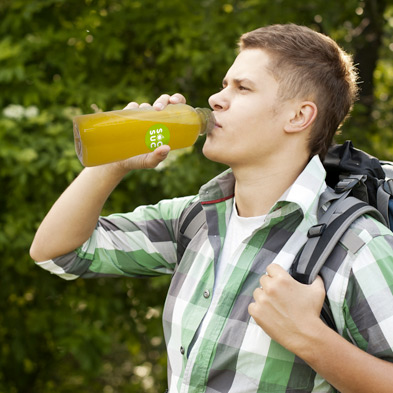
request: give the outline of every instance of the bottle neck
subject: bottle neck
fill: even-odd
[[[214,116],[210,108],[196,108],[195,109],[199,116],[201,121],[201,126],[200,135],[203,135],[209,132],[213,129],[215,125],[215,121]]]

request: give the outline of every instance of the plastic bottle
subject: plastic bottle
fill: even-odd
[[[190,146],[195,143],[199,135],[205,134],[213,128],[215,122],[211,110],[207,108],[194,108],[185,104],[171,104],[161,111],[148,108],[129,109],[83,115],[74,118],[73,123],[75,147],[78,158],[84,166],[94,166],[122,160],[137,155],[150,152],[162,145],[170,145],[172,150]]]

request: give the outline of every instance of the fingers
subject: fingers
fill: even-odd
[[[279,265],[275,263],[273,263],[267,266],[266,271],[260,278],[259,283],[260,281],[260,288],[256,288],[258,292],[262,289],[269,292],[273,289],[281,286],[282,285],[286,285],[287,282],[293,280],[287,271]]]
[[[148,103],[145,103],[139,104],[136,102],[131,102],[123,109],[130,109],[145,108],[152,107],[156,110],[163,110],[167,105],[172,104],[176,104],[180,103],[185,104],[186,100],[184,96],[179,93],[176,93],[172,95],[166,94],[161,95],[152,105]]]
[[[256,289],[257,294],[261,289],[268,292],[271,296],[275,290],[285,287],[289,287],[292,283],[296,282],[296,284],[305,287],[309,287],[316,299],[322,298],[325,296],[326,292],[323,280],[319,275],[312,284],[308,285],[302,284],[294,280],[292,276],[283,268],[277,264],[273,263],[266,268],[266,273],[261,276],[259,281],[260,283],[260,287]]]
[[[269,276],[274,277],[276,276],[284,273],[285,274],[287,273],[285,269],[284,269],[279,265],[275,263],[273,263],[268,266],[267,265],[266,271]]]
[[[255,302],[253,302],[248,305],[248,313],[255,319],[257,318],[258,306],[259,305]],[[255,300],[255,297],[254,298]]]
[[[169,104],[176,104],[181,103],[185,104],[186,100],[184,96],[178,93],[176,93],[172,95],[164,94],[162,95],[154,102],[153,107],[158,110],[162,110],[163,109]]]
[[[138,107],[143,108],[150,108],[151,106],[151,104],[149,103],[143,103]]]
[[[139,108],[139,104],[136,102],[131,102],[125,107],[123,108],[126,109],[134,109]]]
[[[269,272],[265,272],[260,278],[259,283],[260,281],[260,289],[266,288],[267,282],[271,278],[268,273]]]
[[[170,103],[174,104],[179,103],[185,104],[186,103],[186,99],[183,95],[179,93],[174,93],[170,98]]]
[[[144,108],[151,107],[151,104],[147,103],[138,104],[137,102],[131,102],[123,109],[131,109]]]
[[[273,263],[269,265],[268,265],[266,269],[266,271],[260,278],[260,284],[262,288],[264,288],[272,278],[282,275],[288,275],[288,274],[285,269],[283,269],[280,265]]]

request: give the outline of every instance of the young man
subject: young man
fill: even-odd
[[[356,77],[349,57],[330,39],[307,28],[293,25],[275,25],[256,30],[241,37],[239,54],[224,78],[222,91],[210,97],[209,102],[214,111],[217,126],[207,136],[203,151],[207,158],[226,164],[231,168],[202,187],[199,195],[163,201],[154,206],[143,206],[130,213],[99,218],[102,206],[114,188],[128,171],[143,168],[153,168],[167,156],[170,147],[162,146],[152,153],[113,164],[85,169],[57,201],[38,229],[30,254],[42,267],[67,279],[105,275],[131,276],[173,274],[164,310],[163,321],[168,353],[168,379],[170,392],[335,392],[391,392],[393,383],[393,304],[393,237],[391,232],[370,218],[361,217],[353,226],[365,243],[355,255],[339,248],[329,266],[323,269],[319,278],[310,286],[298,283],[287,273],[295,256],[305,242],[308,228],[315,224],[319,197],[326,187],[324,180],[325,172],[320,160],[325,154],[335,132],[350,110],[356,95]],[[179,264],[175,263],[181,213],[196,200],[203,206],[203,225],[188,245]],[[339,334],[327,327],[319,317],[325,294],[324,282]],[[158,111],[170,103],[185,102],[184,96],[177,95],[159,97],[154,106]]]

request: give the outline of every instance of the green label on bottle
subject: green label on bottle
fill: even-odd
[[[170,137],[170,133],[168,127],[167,127],[163,124],[158,123],[150,127],[145,136],[145,142],[147,147],[152,151],[156,149],[158,147],[162,145],[166,145],[169,143]]]

